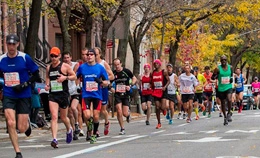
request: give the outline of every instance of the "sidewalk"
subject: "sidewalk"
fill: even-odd
[[[0,121],[0,141],[7,140],[9,140],[9,134],[6,133],[6,122],[4,121]],[[45,127],[43,128],[36,128],[32,130],[32,133],[30,137],[39,136],[47,133],[51,133],[50,129],[49,127],[49,129]],[[131,113],[131,120],[133,120],[144,117],[146,116],[143,114],[135,113]],[[116,115],[116,112],[113,118],[111,113],[110,111],[109,115],[109,119],[110,123],[115,124],[113,123],[118,123]],[[60,121],[59,120],[58,124],[59,129],[57,130],[60,131],[65,130],[65,128],[64,124]],[[18,134],[19,139],[25,139],[27,138],[23,132],[22,134]],[[104,124],[104,119],[101,118],[100,123],[100,124]],[[50,127],[50,122],[47,122],[49,126]],[[85,127],[85,124],[83,124],[83,127]],[[125,118],[124,119],[125,121]]]

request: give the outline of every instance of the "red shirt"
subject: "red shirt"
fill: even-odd
[[[141,79],[142,83],[141,85],[142,95],[151,95],[152,94],[151,83],[151,79],[150,74],[148,77],[144,75],[143,75]]]
[[[210,80],[212,75],[211,71],[209,74],[205,73],[203,74],[207,81],[207,83],[204,87],[204,92],[213,92],[212,82],[211,84]]]
[[[163,93],[162,87],[164,86],[164,79],[163,70],[159,71],[161,72],[154,71],[152,75],[152,83],[153,91],[152,96],[154,96],[160,98],[162,97]]]

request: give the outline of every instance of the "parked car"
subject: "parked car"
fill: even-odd
[[[256,109],[256,107],[254,103],[254,99],[252,93],[251,86],[250,84],[246,84],[245,86],[244,84],[243,100],[242,105],[243,103],[243,110],[247,110],[252,109],[250,110]]]

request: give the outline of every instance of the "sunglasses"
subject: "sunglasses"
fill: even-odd
[[[93,56],[95,54],[88,54],[90,53],[86,54],[86,56]]]
[[[55,55],[53,55],[53,54],[49,56],[52,58],[57,58],[59,56]]]
[[[226,59],[221,59],[221,61],[226,61]]]

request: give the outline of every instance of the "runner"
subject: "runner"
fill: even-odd
[[[151,75],[150,71],[151,67],[149,63],[146,63],[144,66],[144,72],[143,74],[139,76],[139,86],[141,90],[140,97],[141,95],[141,99],[142,109],[143,110],[145,115],[146,115],[146,122],[145,120],[146,125],[150,125],[149,118],[150,120],[151,111],[152,95],[151,97],[152,92],[151,85]]]
[[[190,65],[186,65],[185,68],[185,73],[181,74],[179,77],[180,87],[180,91],[182,95],[182,100],[184,109],[188,112],[188,116],[186,122],[189,123],[193,120],[191,120],[191,115],[193,108],[194,91],[196,86],[199,84],[197,81],[196,77],[191,73],[191,70]]]
[[[49,93],[49,104],[51,115],[51,128],[53,140],[50,145],[54,148],[58,148],[57,131],[58,133],[58,115],[60,111],[60,118],[66,127],[67,132],[66,135],[66,143],[71,143],[73,135],[73,131],[70,122],[69,118],[67,116],[68,112],[69,100],[69,93],[68,80],[75,80],[76,76],[72,68],[67,64],[60,61],[61,56],[60,49],[56,47],[52,47],[50,51],[51,64],[47,66],[46,71],[46,83],[45,90],[50,92]]]
[[[154,100],[156,108],[156,115],[158,123],[156,127],[156,129],[162,128],[161,127],[160,117],[160,113],[162,110],[165,117],[166,113],[166,106],[167,92],[167,88],[170,82],[170,80],[167,71],[164,71],[161,67],[161,62],[159,59],[155,59],[153,63],[155,68],[152,74],[151,79],[151,83],[153,90],[152,96],[154,97]]]
[[[129,124],[130,120],[130,111],[129,109],[130,105],[129,101],[130,97],[129,92],[131,90],[131,86],[133,86],[136,82],[137,79],[136,78],[129,69],[125,68],[122,67],[121,59],[117,58],[113,60],[113,61],[115,69],[113,72],[115,77],[114,84],[113,88],[111,89],[114,93],[115,91],[114,100],[115,98],[114,104],[116,105],[117,113],[117,117],[119,124],[121,128],[119,133],[120,135],[124,135],[125,133],[125,129],[123,120],[123,116],[126,117],[126,120]]]
[[[79,98],[80,94],[77,92],[77,88],[79,85],[80,84],[75,82],[77,81],[70,81],[69,79],[68,83],[70,98],[70,104],[68,112],[68,115],[70,119],[70,122],[74,132],[73,133],[73,140],[78,140],[78,135],[80,132],[79,123],[78,114],[78,110]],[[77,62],[72,62],[72,57],[70,53],[63,53],[63,62],[66,63],[71,66],[72,70],[76,73],[77,70],[79,66],[79,63]]]
[[[260,82],[258,81],[258,77],[254,77],[254,82],[251,84],[252,88],[252,93],[254,97],[255,105],[256,103],[256,108],[259,109],[259,105],[260,93]]]
[[[200,106],[203,112],[204,110],[205,112],[205,106],[202,104],[203,88],[206,84],[207,82],[206,78],[200,73],[199,74],[199,69],[196,65],[193,69],[194,73],[195,78],[196,76],[197,81],[199,84],[200,85],[196,86],[195,90],[194,101],[193,99],[194,105],[194,110],[196,115],[195,119],[198,120],[200,118],[199,115],[199,111],[198,106]],[[212,117],[211,116],[211,111],[209,111],[208,118]],[[211,106],[210,104],[209,106]]]
[[[107,74],[105,68],[99,64],[97,64],[95,60],[96,54],[95,50],[93,49],[89,49],[86,55],[87,57],[87,62],[83,64],[78,68],[77,72],[77,76],[78,80],[81,76],[82,78],[82,97],[84,100],[85,106],[83,103],[83,113],[84,117],[86,120],[88,129],[88,133],[90,138],[90,143],[92,144],[97,141],[96,140],[96,135],[94,135],[98,128],[99,124],[99,117],[101,108],[102,98],[102,90],[101,86],[108,86],[109,83]],[[93,119],[91,116],[93,113]],[[91,110],[91,105],[93,106]]]
[[[36,81],[40,80],[39,72],[38,67],[33,61],[29,55],[17,50],[17,48],[20,44],[20,40],[18,36],[13,34],[11,34],[6,37],[7,53],[1,55],[0,60],[0,72],[3,73],[4,78],[3,93],[4,98],[3,101],[3,105],[4,113],[6,118],[8,133],[14,149],[16,153],[16,158],[23,158],[18,142],[18,137],[16,129],[17,126],[20,133],[25,133],[26,136],[30,136],[31,132],[30,120],[28,121],[31,108],[30,109],[31,88],[31,84]]]
[[[169,124],[173,124],[172,117],[173,119],[175,104],[177,103],[177,99],[176,92],[178,85],[179,87],[178,79],[177,75],[174,73],[173,72],[173,65],[169,63],[168,65],[167,63],[167,69],[170,81],[170,83],[167,88],[167,92],[169,103]]]
[[[212,74],[210,71],[210,67],[209,66],[205,66],[204,70],[205,72],[203,74],[206,79],[206,83],[204,87],[204,93],[203,91],[204,101],[205,99],[204,105],[207,106],[208,113],[208,117],[211,117],[212,105],[213,89],[213,83],[211,82],[215,82],[211,80]],[[203,110],[203,114],[205,117],[206,113],[206,110]]]
[[[224,124],[225,126],[228,125],[228,122],[232,122],[232,117],[231,119],[232,113],[231,115],[232,94],[232,90],[233,74],[232,70],[231,65],[227,64],[227,58],[224,54],[220,59],[221,63],[222,64],[215,68],[214,72],[211,78],[213,80],[218,79],[218,89],[219,97],[221,101],[221,107],[224,117]],[[226,108],[225,103],[227,100],[228,108],[228,113],[226,113]]]
[[[246,79],[242,73],[241,75],[241,71],[238,67],[235,72],[235,81],[236,87],[235,85],[236,89],[236,98],[238,110],[238,113],[241,113],[243,108],[243,103],[242,105],[243,98],[244,84],[246,81]]]
[[[101,112],[104,116],[105,120],[104,129],[104,135],[107,135],[109,133],[110,123],[108,119],[108,110],[107,112],[108,98],[109,94],[108,91],[108,87],[103,87],[102,90],[102,96],[103,98],[102,103]],[[114,80],[114,75],[110,67],[106,61],[102,59],[101,54],[101,49],[99,47],[95,47],[94,49],[96,53],[96,62],[100,64],[105,68],[108,75],[109,80]],[[99,136],[98,128],[97,131],[94,131],[94,134],[96,134],[96,136]]]

